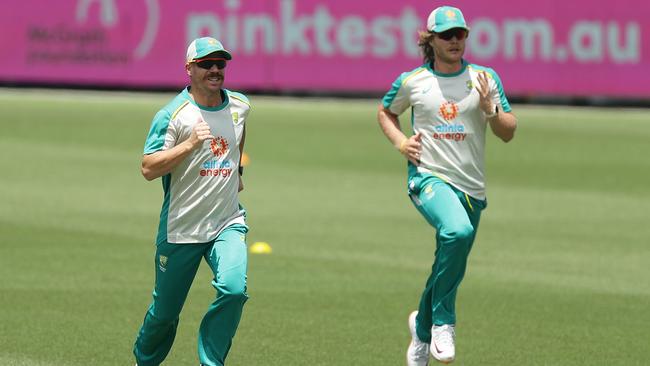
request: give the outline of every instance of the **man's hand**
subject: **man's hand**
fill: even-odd
[[[421,133],[419,132],[409,138],[404,139],[400,144],[398,148],[401,153],[411,162],[416,165],[420,165],[421,137]]]
[[[496,111],[492,102],[492,97],[489,86],[489,81],[487,73],[483,70],[478,76],[479,85],[476,86],[476,90],[478,91],[480,97],[479,106],[482,111],[487,115],[492,115]]]
[[[190,136],[188,140],[195,148],[201,145],[206,140],[210,140],[215,138],[211,133],[209,125],[203,120],[199,119],[199,121],[195,124],[193,128]]]

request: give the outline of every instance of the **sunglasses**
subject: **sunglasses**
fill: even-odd
[[[192,63],[194,63],[199,67],[203,69],[209,70],[215,65],[216,65],[218,69],[224,69],[226,66],[226,60],[222,58],[203,58],[205,59],[200,59],[192,61]]]
[[[459,40],[462,40],[466,38],[468,33],[465,29],[459,28],[453,28],[446,31],[440,33],[436,33],[436,36],[446,41],[448,41],[455,37]]]

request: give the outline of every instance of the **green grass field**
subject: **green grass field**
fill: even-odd
[[[646,351],[650,337],[650,214],[650,110],[514,106],[520,122],[516,138],[507,145],[490,136],[487,152],[489,202],[458,298],[457,365],[648,365]],[[405,163],[380,132],[375,120],[377,101],[310,100],[252,97],[253,109],[249,119],[246,149],[251,158],[241,199],[249,213],[249,242],[269,241],[274,254],[249,256],[249,299],[228,362],[228,366],[403,365],[409,337],[405,319],[416,306],[433,258],[433,233],[405,196]],[[0,90],[0,172],[0,366],[133,365],[132,344],[150,300],[153,278],[153,243],[162,196],[161,181],[145,182],[139,171],[142,148],[152,116],[172,95]],[[214,296],[209,269],[202,265],[182,314],[176,341],[165,365],[196,365],[197,325]]]

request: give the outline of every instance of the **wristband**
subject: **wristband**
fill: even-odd
[[[488,119],[493,118],[497,116],[498,116],[498,105],[495,105],[494,112],[490,114],[486,114],[486,118]]]
[[[405,146],[408,140],[407,138],[404,138],[400,144],[399,148],[397,149],[401,152],[400,153],[404,154],[405,152]]]

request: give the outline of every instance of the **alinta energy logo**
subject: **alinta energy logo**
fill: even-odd
[[[453,123],[449,124],[441,124],[434,127],[435,131],[432,136],[435,140],[464,141],[467,136],[464,125],[461,123]],[[444,102],[439,109],[439,113],[443,118],[446,121],[450,122],[457,118],[459,110],[458,106],[452,102]]]
[[[232,175],[232,171],[233,163],[229,160],[224,161],[220,161],[218,159],[210,160],[204,162],[200,171],[199,172],[200,177],[221,177],[226,178]]]
[[[445,140],[458,142],[466,139],[467,135],[464,124],[459,123],[454,124],[441,124],[434,127],[435,132],[431,136],[436,140]]]
[[[210,148],[216,159],[209,160],[203,163],[202,168],[199,172],[199,175],[203,177],[219,177],[228,178],[232,173],[232,167],[233,165],[230,160],[219,160],[225,156],[229,148],[229,144],[225,138],[221,136],[218,136],[210,141]]]
[[[451,102],[446,102],[441,105],[439,109],[439,113],[446,121],[450,121],[454,119],[458,116],[458,107],[455,103]]]
[[[210,148],[213,153],[216,157],[220,157],[222,156],[228,151],[229,145],[227,141],[224,137],[220,136],[219,136],[211,140],[210,147]]]

